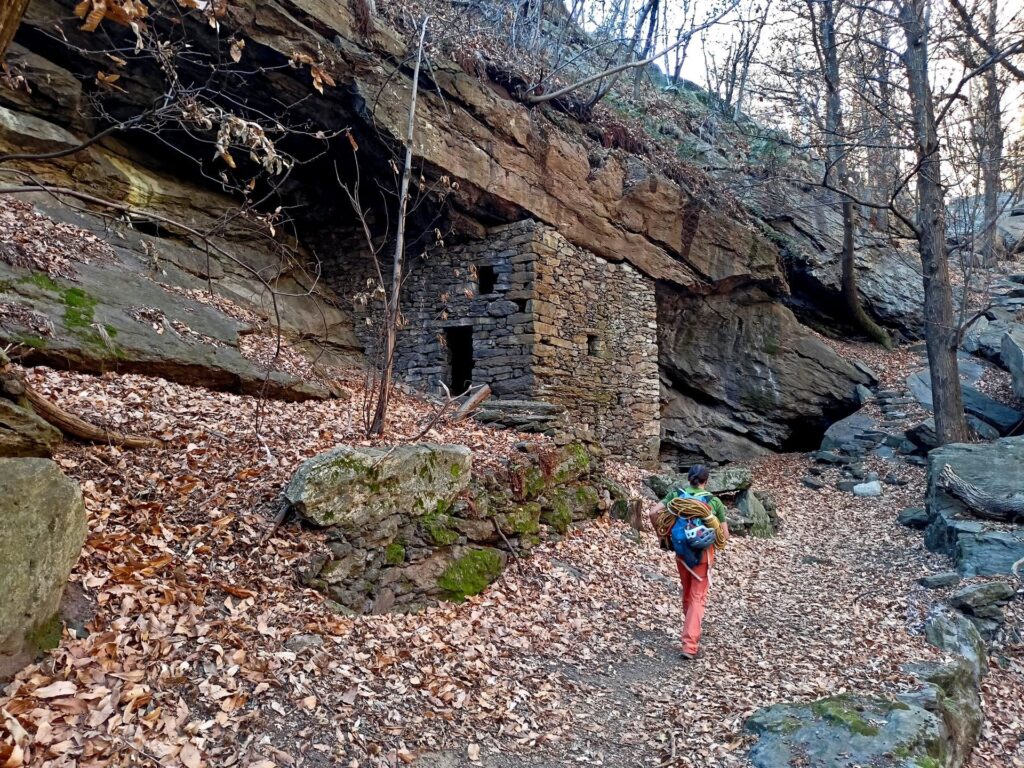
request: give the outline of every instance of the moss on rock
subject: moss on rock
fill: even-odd
[[[812,705],[812,712],[834,723],[843,725],[853,733],[868,736],[876,735],[879,731],[878,727],[871,724],[856,708],[851,701],[842,697],[838,697],[817,702]]]
[[[55,614],[48,620],[43,622],[26,635],[26,640],[32,650],[51,650],[59,645],[62,635],[63,627],[59,616]]]
[[[559,462],[553,473],[554,482],[562,484],[567,483],[580,478],[589,473],[591,469],[591,457],[586,447],[581,443],[572,443],[564,448]]]
[[[505,513],[495,516],[500,529],[507,535],[522,535],[539,531],[539,523],[542,511],[541,505],[535,501],[517,507]]]
[[[500,575],[503,567],[503,558],[496,549],[471,549],[449,564],[438,580],[438,585],[441,589],[443,598],[451,601],[460,602],[473,595],[479,594]]]
[[[435,545],[442,546],[453,544],[458,540],[459,534],[452,526],[452,518],[445,512],[436,511],[420,517],[420,524],[426,534]]]
[[[385,561],[387,565],[392,566],[398,565],[404,562],[406,554],[405,546],[400,542],[396,541],[387,545],[385,552]]]
[[[565,491],[560,490],[550,494],[546,504],[542,510],[540,518],[541,522],[549,526],[559,533],[564,534],[572,523],[572,508],[568,495]]]

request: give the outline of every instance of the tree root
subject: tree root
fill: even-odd
[[[29,405],[39,416],[66,435],[81,441],[93,443],[101,443],[136,449],[163,447],[163,441],[155,438],[129,435],[113,430],[101,427],[86,421],[60,407],[35,390],[19,375],[10,370],[7,359],[0,352],[0,382],[4,394]]]

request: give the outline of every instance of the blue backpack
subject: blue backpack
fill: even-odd
[[[715,532],[710,528],[704,525],[701,519],[697,518],[679,517],[673,525],[670,534],[671,543],[674,551],[688,567],[693,568],[701,563],[706,549],[715,543]],[[696,495],[681,489],[677,491],[679,498],[687,498],[694,499],[711,508],[710,504],[707,500],[711,493],[704,492]]]

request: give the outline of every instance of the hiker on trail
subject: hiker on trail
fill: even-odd
[[[691,660],[697,657],[702,623],[710,580],[710,570],[714,562],[715,549],[723,549],[728,537],[725,504],[705,489],[710,471],[703,465],[698,464],[691,467],[688,473],[688,487],[673,490],[650,513],[651,522],[664,547],[674,552],[682,587],[683,614],[682,645],[682,658]]]

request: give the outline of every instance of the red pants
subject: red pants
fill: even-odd
[[[689,570],[677,556],[676,561],[682,587],[683,615],[683,626],[681,638],[682,648],[685,653],[697,654],[702,622],[705,610],[710,578],[710,568],[713,563],[714,555],[713,549],[709,549],[701,563]]]

